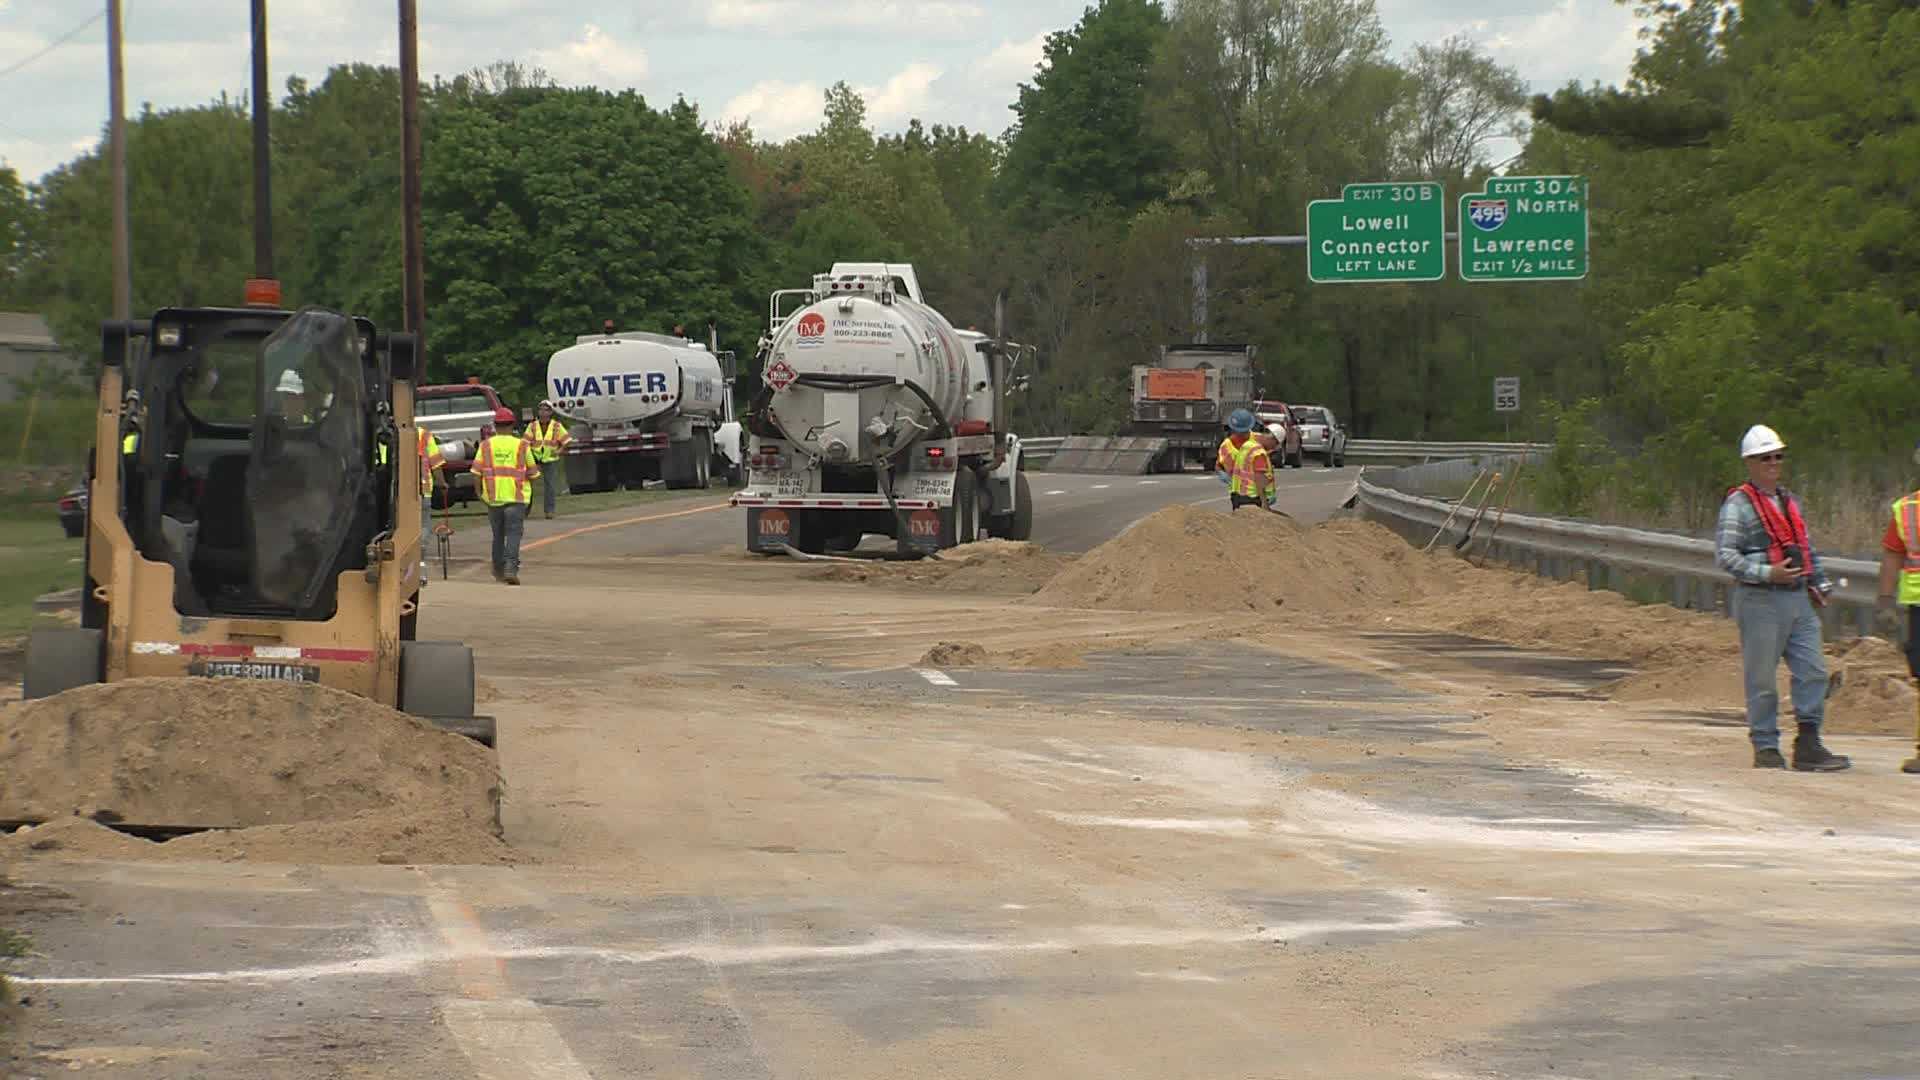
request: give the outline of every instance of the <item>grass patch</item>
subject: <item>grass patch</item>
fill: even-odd
[[[41,501],[0,505],[0,640],[23,636],[39,619],[33,609],[33,601],[43,593],[77,587],[81,584],[83,540],[67,538],[58,522],[56,507]]]

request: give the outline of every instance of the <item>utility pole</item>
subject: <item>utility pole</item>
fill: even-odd
[[[420,171],[421,144],[418,115],[419,81],[417,46],[417,16],[415,0],[397,0],[399,9],[402,154],[404,328],[416,335],[416,348],[422,375],[425,367],[426,345],[424,328],[425,313],[424,260],[421,215],[422,193]]]
[[[120,0],[107,0],[110,108],[109,145],[112,192],[112,317],[117,320],[129,320],[131,309],[131,284],[127,184],[125,155],[124,82]]]
[[[251,0],[252,64],[252,106],[254,233],[254,277],[268,280],[274,278],[271,209],[271,166],[269,132],[271,93],[268,81],[268,50],[266,0]]]

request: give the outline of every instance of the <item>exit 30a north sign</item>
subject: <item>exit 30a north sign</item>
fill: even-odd
[[[1584,279],[1588,272],[1588,185],[1585,177],[1546,176],[1538,177],[1489,177],[1484,192],[1461,195],[1458,206],[1459,234],[1458,271],[1463,281],[1539,281]]]

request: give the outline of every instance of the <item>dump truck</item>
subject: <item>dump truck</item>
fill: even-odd
[[[1190,462],[1204,469],[1212,468],[1218,446],[1225,436],[1227,419],[1235,409],[1251,408],[1255,397],[1255,346],[1243,344],[1188,344],[1162,345],[1157,363],[1132,368],[1131,415],[1127,435],[1167,439],[1166,449],[1152,462],[1152,472],[1178,472]]]
[[[199,677],[277,680],[335,686],[493,745],[494,720],[475,715],[474,654],[461,643],[416,640],[422,583],[420,489],[413,401],[416,348],[412,334],[382,332],[366,319],[320,309],[179,307],[157,310],[150,319],[104,322],[94,446],[88,472],[80,626],[31,632],[22,695],[31,700],[89,684],[139,677]]]
[[[752,552],[816,554],[853,549],[869,534],[892,538],[899,554],[923,555],[990,536],[1024,541],[1032,534],[1033,510],[1019,440],[1006,427],[1005,391],[1013,370],[1031,350],[976,331],[958,330],[924,299],[911,264],[837,263],[805,289],[776,290],[769,299],[769,328],[758,349],[762,385],[746,421],[749,438],[747,483],[730,501],[746,510],[746,545]]]
[[[609,321],[602,333],[577,336],[575,343],[551,354],[546,371],[549,399],[569,429],[570,441],[563,454],[565,482],[573,492],[607,491],[622,486],[638,490],[648,481],[659,481],[673,489],[705,489],[716,471],[731,480],[739,475],[742,442],[733,407],[733,353],[719,353],[713,331],[705,344],[681,337],[638,331],[616,332]]]

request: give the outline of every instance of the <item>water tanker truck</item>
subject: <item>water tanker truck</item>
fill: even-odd
[[[941,313],[925,303],[911,265],[840,262],[805,290],[778,290],[769,300],[769,329],[759,348],[763,387],[748,418],[748,482],[730,501],[745,509],[748,550],[765,553],[852,550],[868,535],[890,537],[903,554],[925,554],[990,536],[1024,541],[1032,531],[1032,508],[1018,439],[1005,430],[1004,387],[1026,348],[953,327]]]
[[[610,321],[602,334],[583,335],[550,357],[547,370],[549,398],[568,426],[571,441],[563,453],[567,487],[574,492],[606,491],[621,486],[637,489],[650,479],[675,489],[706,488],[716,471],[731,479],[738,477],[742,455],[740,428],[734,418],[731,391],[732,354],[719,352],[711,331],[707,345],[680,337],[636,331],[614,332]]]

